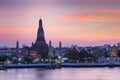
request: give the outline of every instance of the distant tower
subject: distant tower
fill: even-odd
[[[35,44],[33,44],[32,49],[36,50],[39,55],[43,58],[46,58],[48,55],[48,46],[45,40],[43,27],[42,24],[42,20],[40,18],[39,22],[39,25],[37,33],[37,38],[35,42]]]
[[[54,57],[52,45],[51,41],[49,41],[49,50],[48,54],[50,57]]]
[[[62,56],[61,50],[62,46],[61,40],[59,43],[59,55]]]
[[[16,45],[16,53],[19,54],[19,42],[17,40]]]

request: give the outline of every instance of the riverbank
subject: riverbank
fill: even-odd
[[[61,67],[112,67],[110,66],[115,67],[120,67],[120,63],[116,63],[112,64],[105,63],[99,64],[101,63],[63,63],[61,64],[10,64],[4,65],[8,68],[48,68],[53,66],[56,67],[56,66]]]

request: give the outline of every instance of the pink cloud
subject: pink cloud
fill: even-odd
[[[32,27],[19,27],[7,26],[3,26],[5,27],[1,27],[0,30],[0,37],[1,35],[2,39],[13,40],[18,40],[31,39],[33,38],[34,39],[36,35],[36,28]]]
[[[111,14],[120,14],[120,9],[104,9],[100,11],[106,13]]]
[[[87,21],[94,22],[120,22],[120,17],[112,16],[96,15],[89,15],[77,16],[66,15],[62,16],[57,16],[58,19],[72,21],[80,21],[89,22]]]

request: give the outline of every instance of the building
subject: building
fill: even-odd
[[[9,56],[9,57],[17,54],[17,49],[15,48],[1,47],[0,48],[0,56]]]
[[[118,49],[115,44],[114,46],[112,46],[110,54],[111,57],[119,57],[117,55]]]
[[[117,43],[118,50],[120,50],[120,43]]]
[[[101,47],[104,48],[108,53],[111,49],[111,48],[110,44],[103,44],[105,45]]]
[[[39,25],[37,33],[37,38],[34,44],[32,44],[31,50],[35,52],[37,51],[37,53],[40,57],[41,55],[41,58],[47,58],[48,54],[48,46],[45,39],[44,34],[44,30],[42,24],[42,20],[40,18],[39,23]]]

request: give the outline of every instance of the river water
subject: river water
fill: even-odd
[[[120,80],[120,68],[109,68],[105,67],[107,68],[69,68],[53,69],[47,69],[31,68],[15,69],[0,70],[0,80]]]

